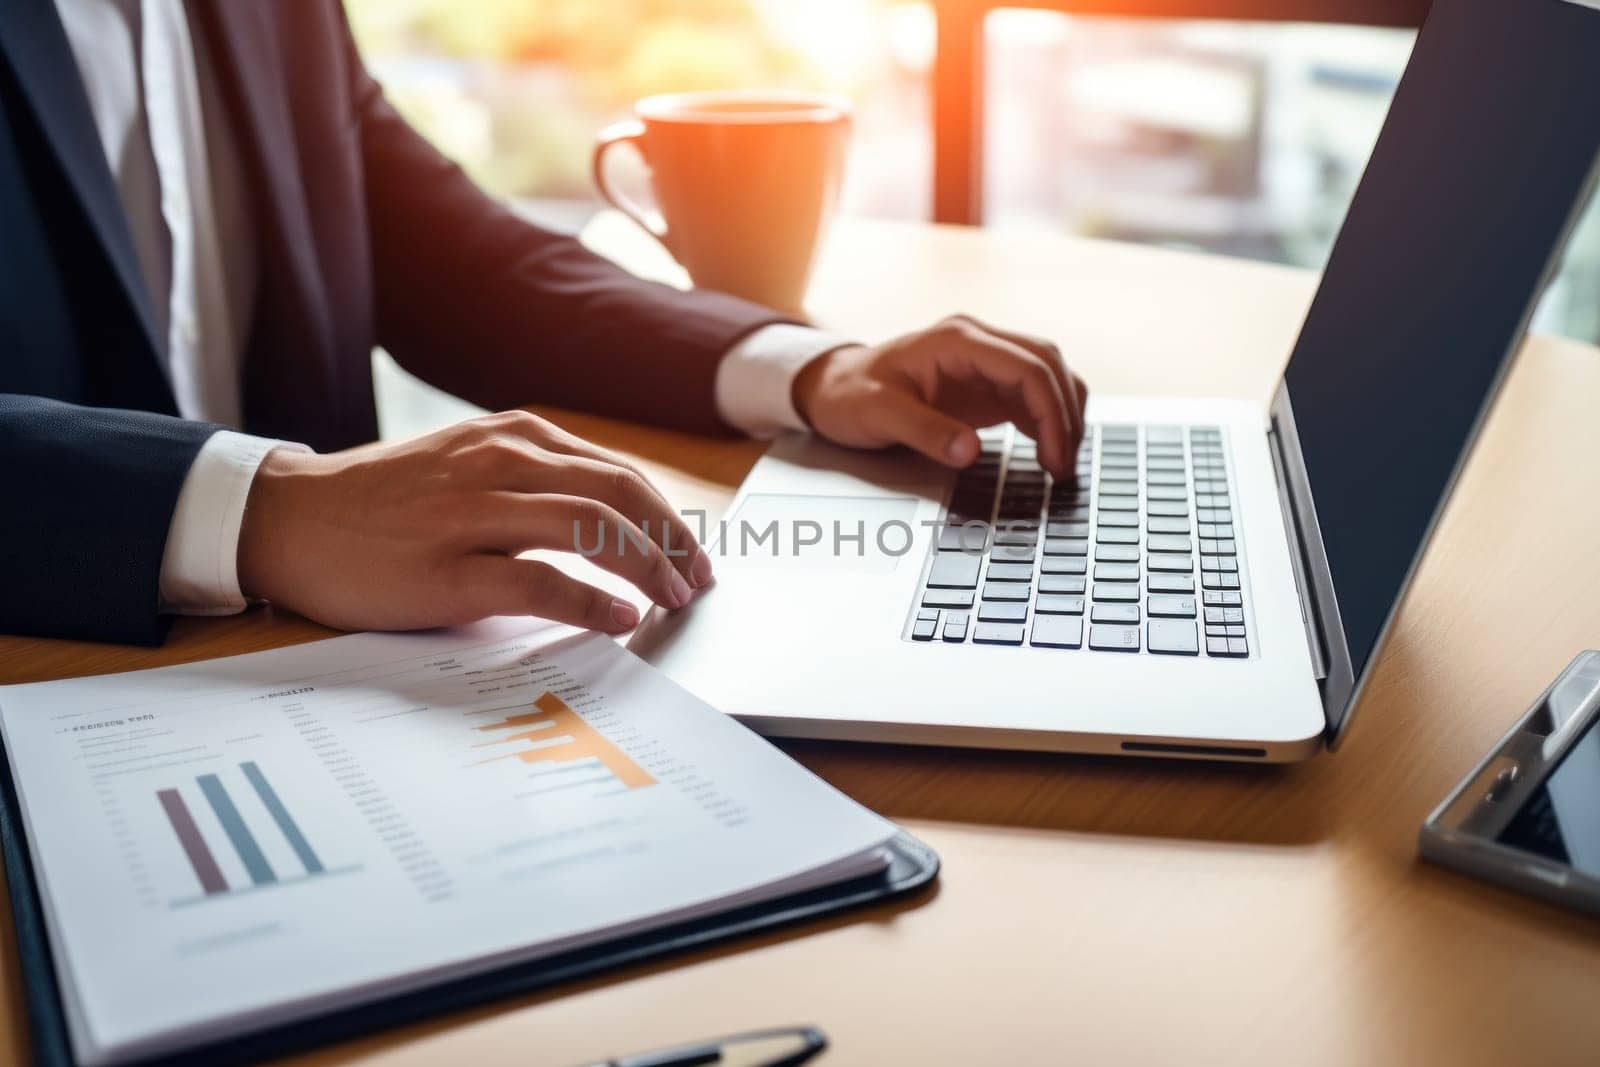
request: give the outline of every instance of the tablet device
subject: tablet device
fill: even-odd
[[[1578,655],[1493,750],[1427,820],[1419,837],[1424,858],[1571,907],[1600,915],[1600,733],[1595,726],[1600,713],[1600,651],[1586,651]]]

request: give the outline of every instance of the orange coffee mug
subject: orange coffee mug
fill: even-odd
[[[602,197],[650,232],[687,271],[696,286],[726,292],[783,310],[800,311],[820,242],[838,203],[851,121],[849,103],[835,97],[804,93],[739,91],[679,93],[648,97],[635,104],[635,117],[601,131],[593,155],[594,180]],[[619,192],[606,174],[606,153],[621,144],[632,144],[647,164],[660,219]]]

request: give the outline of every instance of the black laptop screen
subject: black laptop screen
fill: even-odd
[[[1465,447],[1573,212],[1581,203],[1600,145],[1600,0],[1434,0],[1286,371],[1286,381],[1355,678],[1360,679]]]

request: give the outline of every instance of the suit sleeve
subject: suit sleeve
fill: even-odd
[[[199,449],[219,427],[152,413],[78,406],[30,396],[0,394],[0,608],[0,633],[158,645],[164,638],[168,621],[157,611],[163,551],[177,499]]]
[[[376,282],[379,341],[408,371],[482,406],[496,409],[535,401],[702,432],[729,432],[714,402],[717,367],[724,353],[760,326],[794,320],[765,307],[709,291],[685,292],[639,279],[567,236],[529,225],[474,185],[395,112],[362,64],[346,29],[346,42],[360,130]]]

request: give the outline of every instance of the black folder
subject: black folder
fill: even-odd
[[[891,841],[891,864],[880,873],[506,968],[266,1030],[160,1057],[162,1064],[197,1065],[243,1064],[280,1056],[504,998],[526,994],[596,974],[888,900],[928,886],[937,874],[939,861],[933,850],[904,832]],[[14,785],[8,768],[3,776],[0,831],[34,1060],[44,1067],[71,1067],[74,1063],[33,868]]]

